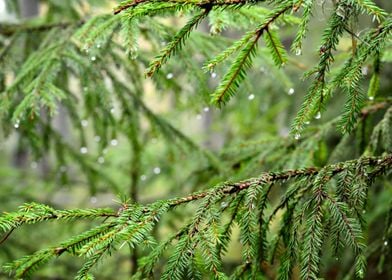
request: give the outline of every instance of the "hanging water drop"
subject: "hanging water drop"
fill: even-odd
[[[107,153],[107,149],[106,148],[102,150],[102,153],[105,154]]]
[[[166,76],[166,78],[170,80],[171,79],[175,76],[174,75],[173,73],[168,73]]]
[[[33,161],[33,163],[32,161],[30,165],[32,169],[38,168],[36,167],[38,166],[37,162]]]
[[[99,135],[95,135],[97,136],[94,136],[94,141],[96,142],[100,142],[101,138]]]
[[[118,144],[118,140],[116,139],[112,139],[110,142],[111,145],[113,146],[117,146]]]
[[[321,117],[321,113],[320,111],[318,112],[317,112],[316,116],[315,114],[315,119],[320,119]]]
[[[19,120],[16,120],[14,124],[14,128],[19,128],[20,122]]]
[[[215,79],[217,77],[217,73],[213,72],[211,74],[211,78]]]
[[[362,75],[366,76],[367,75],[368,75],[369,68],[366,66],[365,66],[361,68],[361,71]]]
[[[140,176],[141,181],[145,181],[147,178],[147,176],[143,174],[143,175]]]
[[[248,97],[248,100],[252,100],[256,97],[255,96],[254,94],[250,94]]]
[[[101,157],[98,157],[97,161],[99,164],[103,164],[105,161],[104,157],[100,156]]]
[[[197,120],[201,120],[202,119],[202,115],[201,114],[197,114],[196,117]]]
[[[115,110],[113,106],[110,110],[110,113],[113,114],[115,113]]]
[[[208,107],[204,107],[203,110],[205,112],[209,112],[210,108]]]
[[[374,100],[374,96],[368,96],[368,98],[371,102],[372,101]]]
[[[98,43],[96,46],[99,50],[101,48],[101,44]]]
[[[295,91],[294,88],[290,88],[288,92],[288,95],[293,95]]]
[[[91,59],[91,61],[96,61],[96,56],[92,56]]]
[[[305,121],[305,124],[308,125],[310,124],[310,121]]]
[[[94,196],[93,195],[90,199],[90,202],[93,204],[97,203],[97,198]]]
[[[82,147],[81,146],[80,151],[82,154],[87,154],[88,150],[87,147]]]
[[[387,246],[388,245],[388,241],[386,239],[383,244],[385,246]]]
[[[83,127],[87,127],[88,125],[88,121],[87,120],[83,120],[82,119],[81,124]]]
[[[88,87],[86,85],[84,88],[83,86],[83,91],[87,92],[88,91]]]
[[[154,174],[158,174],[157,175],[161,173],[161,171],[160,167],[155,167],[153,170]]]
[[[297,134],[295,134],[294,138],[297,140],[299,140],[301,136],[298,132]]]
[[[295,54],[296,56],[300,56],[302,53],[302,51],[299,47],[297,50],[296,48]]]

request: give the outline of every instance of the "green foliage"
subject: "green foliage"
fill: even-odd
[[[0,255],[5,275],[19,279],[60,275],[60,270],[47,271],[45,267],[59,267],[77,279],[100,279],[105,273],[123,277],[124,266],[131,267],[131,279],[325,279],[334,272],[339,279],[359,278],[391,277],[392,207],[390,199],[392,160],[391,54],[392,17],[390,12],[370,0],[345,0],[328,2],[322,16],[316,13],[320,2],[312,0],[274,0],[269,2],[240,0],[183,0],[177,1],[149,0],[123,1],[112,10],[100,1],[84,0],[75,2],[44,1],[43,15],[35,19],[0,24],[0,92],[1,138],[16,143],[16,168],[0,170],[4,193],[0,198],[0,203],[6,205],[0,217],[1,246],[5,246]],[[81,197],[95,204],[98,196],[115,193],[126,198],[112,203],[112,196],[102,205],[91,206],[74,198]],[[20,237],[26,229],[34,241],[36,228],[41,240],[26,245]],[[31,168],[42,168],[42,178],[21,167],[32,157]],[[63,202],[68,192],[75,192],[71,206]],[[295,82],[300,75],[310,80],[308,85]],[[319,46],[316,52],[308,51],[314,40]],[[9,7],[16,11],[19,6],[9,2]],[[18,211],[6,212],[18,205]],[[196,112],[196,121],[189,119]]]

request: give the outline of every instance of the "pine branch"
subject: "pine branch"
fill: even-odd
[[[201,12],[188,21],[188,22],[174,37],[154,60],[151,62],[149,67],[146,72],[146,75],[150,77],[157,71],[161,68],[162,65],[184,45],[185,41],[190,34],[192,30],[196,28],[201,21],[207,16],[210,11],[210,8],[206,8]]]

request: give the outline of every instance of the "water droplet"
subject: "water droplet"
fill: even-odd
[[[96,61],[96,56],[92,56],[91,59],[91,61]]]
[[[301,136],[298,132],[297,134],[295,134],[294,138],[297,140],[299,140]]]
[[[106,148],[102,150],[102,153],[105,154],[107,153],[107,149]]]
[[[36,167],[38,166],[37,162],[33,161],[33,163],[32,161],[30,165],[32,169],[38,168]]]
[[[84,44],[83,50],[85,53],[89,53],[89,48],[87,44],[85,46]]]
[[[377,161],[378,164],[382,163],[382,161],[383,160],[379,159]]]
[[[61,166],[60,166],[59,170],[61,170],[59,171],[63,173],[67,171],[67,167],[63,165]]]
[[[260,71],[263,73],[267,72],[266,71],[266,68],[264,67],[260,67]]]
[[[209,112],[210,108],[208,107],[204,107],[203,110],[205,112]]]
[[[14,124],[14,128],[19,128],[20,124],[20,121],[18,120],[16,120]]]
[[[288,92],[288,95],[293,95],[295,91],[294,88],[290,88]]]
[[[296,56],[300,56],[302,53],[302,51],[299,47],[297,50],[296,48],[295,54]]]
[[[366,210],[364,210],[363,209],[362,214],[366,214]]]
[[[310,124],[310,121],[305,121],[305,124],[308,125]]]
[[[225,202],[221,202],[221,208],[224,208],[228,206],[228,203],[224,201]]]
[[[320,119],[321,117],[321,113],[320,111],[318,112],[317,112],[316,116],[315,114],[315,119]]]
[[[140,176],[141,181],[145,181],[147,178],[147,176],[143,174],[143,175]]]
[[[368,98],[371,102],[372,101],[374,100],[374,96],[368,96]]]
[[[167,79],[172,79],[174,76],[174,74],[172,73],[168,73],[166,76]]]
[[[211,74],[211,78],[215,79],[217,77],[217,73],[213,72]]]
[[[110,110],[111,115],[112,114],[115,113],[115,109],[112,107]]]
[[[99,135],[95,135],[97,136],[94,136],[94,141],[96,142],[100,142],[101,138]]]
[[[383,245],[386,246],[388,245],[388,241],[386,241],[388,240],[384,241]]]
[[[99,164],[103,164],[105,161],[104,157],[100,156],[101,157],[98,157],[97,161]]]
[[[98,49],[101,48],[101,44],[98,43],[96,46]]]
[[[369,68],[366,66],[365,66],[361,68],[361,71],[362,75],[366,76],[367,74],[368,76],[368,72]]]
[[[197,114],[196,117],[197,120],[201,120],[202,119],[202,115],[201,114]]]
[[[88,125],[88,121],[87,120],[83,120],[82,119],[81,124],[83,127],[87,127]]]
[[[340,259],[337,257],[334,259],[337,261]]]
[[[83,91],[86,91],[84,92],[88,91],[88,87],[86,85],[84,88],[83,86]]]
[[[248,100],[252,100],[256,97],[255,96],[254,94],[250,94],[248,97]]]
[[[82,154],[87,154],[88,150],[87,147],[82,147],[81,146],[80,151]]]
[[[90,202],[93,204],[97,203],[97,198],[94,196],[93,195],[90,199]]]
[[[164,46],[168,43],[166,41],[162,41],[161,44],[163,46]]]
[[[111,145],[113,146],[117,146],[118,144],[118,140],[116,139],[112,139],[110,142]]]
[[[161,172],[161,171],[160,167],[155,167],[153,170],[154,174],[160,174]]]

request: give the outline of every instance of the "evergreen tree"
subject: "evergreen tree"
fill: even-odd
[[[389,1],[357,0],[135,0],[122,2],[85,0],[73,1],[41,0],[39,17],[21,19],[21,1],[4,1],[14,18],[0,23],[0,112],[2,129],[1,210],[0,220],[2,276],[18,279],[95,279],[308,279],[392,279],[392,204],[391,187],[392,149],[392,39],[392,15]],[[7,164],[13,158],[15,167]]]

